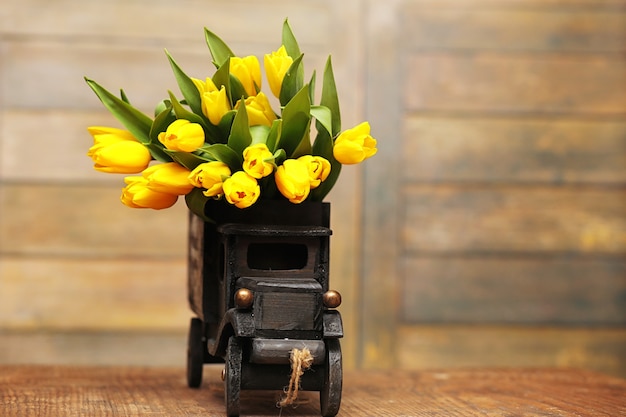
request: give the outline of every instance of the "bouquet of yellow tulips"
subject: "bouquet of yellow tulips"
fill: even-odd
[[[126,177],[121,200],[128,207],[162,209],[170,207],[184,194],[188,208],[202,216],[207,199],[222,199],[239,208],[249,207],[260,199],[286,199],[295,204],[308,200],[321,202],[336,182],[343,164],[358,163],[376,154],[376,141],[370,134],[370,125],[366,122],[341,132],[340,110],[330,56],[324,71],[319,105],[314,105],[316,76],[314,71],[308,83],[304,81],[303,55],[286,19],[282,31],[282,45],[275,51],[264,56],[264,68],[270,90],[280,104],[279,114],[272,108],[268,97],[262,92],[261,67],[257,56],[237,57],[223,40],[205,28],[205,36],[216,70],[213,75],[202,80],[188,76],[166,50],[167,57],[182,95],[181,100],[172,93],[156,106],[154,117],[150,117],[133,107],[122,89],[119,98],[91,79],[85,78],[88,84],[106,107],[126,129],[106,127],[88,127],[95,143],[87,153],[94,160],[94,169],[104,172],[142,175]],[[310,140],[313,119],[315,123],[315,140]]]

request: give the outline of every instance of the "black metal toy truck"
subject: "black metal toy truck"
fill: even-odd
[[[240,415],[240,390],[281,390],[289,384],[291,372],[290,353],[295,349],[307,348],[312,356],[312,367],[300,378],[300,390],[320,392],[320,415],[335,416],[340,408],[342,385],[342,360],[339,339],[344,335],[340,313],[335,309],[341,302],[340,294],[329,289],[329,246],[331,231],[329,227],[330,207],[328,203],[304,203],[297,205],[284,201],[262,201],[242,211],[221,201],[208,201],[204,214],[214,221],[206,221],[191,213],[189,225],[189,300],[191,309],[198,316],[191,319],[188,343],[187,378],[189,387],[200,387],[202,380],[203,365],[207,363],[225,363],[224,371],[226,412],[230,416]]]

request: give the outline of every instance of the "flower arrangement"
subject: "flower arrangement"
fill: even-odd
[[[119,98],[89,78],[84,79],[106,107],[127,130],[109,127],[88,127],[95,142],[88,152],[97,171],[139,175],[126,177],[121,200],[128,207],[162,209],[171,207],[182,194],[190,210],[202,216],[207,199],[225,199],[228,203],[243,209],[252,205],[259,199],[286,199],[296,204],[306,201],[322,201],[336,182],[343,164],[357,164],[378,152],[367,121],[342,132],[339,105],[330,55],[324,70],[319,104],[314,105],[316,77],[315,71],[307,84],[304,79],[303,54],[286,19],[282,31],[282,46],[264,57],[264,68],[269,88],[280,104],[280,110],[277,114],[262,90],[261,67],[257,56],[237,57],[223,40],[205,28],[205,36],[216,70],[213,75],[203,80],[189,77],[166,50],[166,54],[183,98],[179,99],[169,90],[169,97],[157,104],[153,119],[133,106],[122,89]],[[313,120],[316,137],[311,141]]]

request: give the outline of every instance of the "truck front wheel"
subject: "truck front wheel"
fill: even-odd
[[[238,337],[232,336],[229,339],[226,355],[225,366],[225,399],[227,415],[230,417],[234,417],[239,416],[240,410],[240,393],[241,389],[242,361],[243,352],[241,340]]]
[[[325,371],[325,378],[324,385],[320,393],[320,409],[322,417],[334,417],[338,412],[340,407],[342,391],[342,357],[339,339],[326,339],[326,346]]]

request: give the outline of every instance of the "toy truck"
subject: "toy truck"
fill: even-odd
[[[297,205],[284,201],[260,201],[247,209],[239,209],[221,201],[207,201],[204,219],[192,213],[189,222],[189,252],[188,291],[191,310],[195,313],[190,325],[187,360],[187,379],[189,387],[200,387],[202,380],[203,364],[224,362],[225,403],[228,416],[240,415],[240,390],[282,390],[289,384],[291,372],[290,354],[295,349],[308,349],[312,357],[312,367],[301,376],[299,389],[307,391],[320,391],[320,415],[335,416],[340,408],[342,385],[342,358],[339,339],[343,336],[341,316],[336,309],[342,301],[339,293],[329,289],[330,204],[326,203],[307,202]]]

